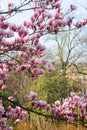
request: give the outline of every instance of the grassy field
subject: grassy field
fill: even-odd
[[[80,125],[77,127],[71,124],[60,123],[56,124],[48,121],[36,120],[32,120],[29,122],[30,121],[22,122],[14,126],[14,130],[87,130],[87,128],[80,126]]]

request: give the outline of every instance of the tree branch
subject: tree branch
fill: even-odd
[[[67,122],[67,118],[62,118],[61,116],[57,116],[50,114],[45,114],[38,111],[36,111],[34,110],[21,105],[22,104],[19,104],[14,101],[12,101],[5,97],[1,95],[0,94],[0,98],[2,98],[7,101],[13,104],[14,105],[18,106],[27,111],[27,112],[31,112],[36,114],[39,115],[44,116],[42,117],[49,118],[58,120],[62,120],[65,121],[66,120]]]

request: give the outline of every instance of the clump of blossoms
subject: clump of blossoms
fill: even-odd
[[[12,130],[14,129],[10,126],[6,125],[8,120],[8,119],[13,122],[16,123],[17,123],[26,118],[27,116],[28,118],[28,114],[26,110],[22,109],[22,108],[17,106],[14,108],[13,109],[10,105],[7,110],[6,112],[5,109],[2,103],[2,100],[0,100],[0,130]],[[5,114],[5,118],[4,116]]]
[[[30,95],[28,97],[32,108],[33,106],[34,108],[38,109],[36,108],[41,109],[46,109],[44,110],[49,111],[51,107],[50,108],[50,103],[49,105],[46,101],[40,100],[38,100],[37,96],[39,95],[35,92],[30,92]]]
[[[6,125],[7,119],[8,118],[3,117],[3,116],[5,112],[5,110],[2,103],[2,100],[0,100],[0,130],[12,130],[14,129],[10,126],[8,126]]]
[[[33,106],[35,110],[35,107],[37,110],[37,108],[41,110],[45,109],[47,113],[49,110],[51,114],[51,117],[55,118],[53,119],[58,119],[56,118],[60,119],[58,118],[59,116],[61,121],[61,117],[63,119],[68,119],[66,120],[70,123],[75,123],[75,121],[79,121],[78,122],[82,120],[82,121],[87,120],[87,93],[82,97],[77,96],[76,93],[72,92],[70,93],[70,97],[66,98],[61,102],[60,101],[56,101],[52,107],[51,108],[50,104],[47,104],[47,102],[42,100],[38,100],[37,97],[37,93],[33,92],[31,92],[29,96],[29,98],[31,102],[30,101],[32,108]],[[48,116],[50,116],[49,114]]]
[[[11,108],[13,107],[9,106],[7,111],[6,116],[7,118],[12,120],[13,122],[18,123],[19,122],[28,116],[28,113],[20,107],[16,106],[16,108]]]
[[[65,27],[69,29],[73,26],[78,29],[79,28],[87,24],[87,18],[80,22],[74,23],[73,22],[73,18],[69,16],[68,18],[68,15],[65,19],[65,15],[62,11],[61,2],[60,0],[42,0],[32,1],[32,5],[30,1],[26,0],[25,2],[24,0],[24,5],[20,5],[17,7],[12,3],[8,3],[8,9],[6,12],[0,11],[0,89],[4,92],[6,89],[7,74],[11,71],[14,71],[14,73],[19,73],[23,71],[26,71],[30,77],[36,77],[46,72],[45,71],[45,70],[51,72],[49,71],[53,71],[53,69],[51,65],[44,60],[43,59],[45,52],[44,52],[46,48],[45,47],[41,45],[40,40],[42,36],[47,34],[50,33],[56,34],[61,31]],[[37,99],[37,94],[33,92],[31,92],[29,97],[31,100],[31,104],[32,108],[45,109],[46,112],[51,111],[53,116],[60,116],[64,118],[67,118],[69,122],[73,122],[77,119],[78,115],[81,118],[86,119],[87,117],[87,112],[86,108],[87,102],[87,94],[83,97],[82,98],[78,97],[75,93],[72,93],[71,96],[63,101],[62,104],[58,101],[56,101],[53,108],[45,101]],[[6,125],[7,120],[10,119],[16,123],[18,122],[27,116],[27,112],[23,109],[22,108],[17,106],[16,108],[9,107],[6,113],[5,109],[2,104],[2,102],[3,98],[1,96],[0,105],[0,129],[3,130],[12,130],[12,127]],[[15,13],[15,12],[22,11],[23,7],[27,6],[25,5],[29,5],[33,12],[33,14],[30,18],[29,21],[24,21],[22,25],[18,25],[10,23],[6,18],[6,17],[7,16],[9,17]],[[69,9],[71,12],[76,10],[76,6],[72,5],[71,5]],[[7,100],[13,102],[11,103],[15,103],[13,97],[9,97]],[[80,111],[79,115],[76,110],[78,109],[78,107]],[[3,118],[5,112],[6,114],[6,119],[4,116]],[[11,51],[12,53],[14,55],[11,55]],[[4,14],[8,14],[5,16]]]
[[[73,123],[78,120],[78,121],[82,119],[83,120],[87,120],[87,93],[82,97],[77,96],[76,93],[72,92],[71,91],[70,97],[63,100],[62,104],[58,101],[56,101],[54,105],[55,111],[53,112],[57,115],[59,115],[65,118],[65,116],[68,120],[68,122]]]

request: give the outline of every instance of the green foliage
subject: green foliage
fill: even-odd
[[[15,100],[15,104],[10,103],[7,99],[8,99],[9,96],[13,96],[12,95],[11,93],[7,91],[3,92],[4,91],[0,90],[0,96],[3,96],[3,105],[5,108],[6,110],[9,105],[11,105],[14,109],[17,105],[18,103],[19,105],[19,100],[17,99]]]
[[[12,95],[11,93],[7,91],[3,92],[4,91],[0,90],[0,95],[6,97],[7,98]]]
[[[38,94],[39,96],[40,94],[39,99],[47,100],[46,101],[51,104],[55,102],[57,100],[62,100],[64,98],[68,97],[71,91],[74,91],[78,93],[80,92],[81,94],[82,90],[82,84],[79,83],[79,82],[71,80],[65,75],[61,73],[57,73],[59,72],[55,70],[55,71],[50,73],[48,72],[41,76],[37,79],[35,80],[37,81],[34,81],[32,90],[38,92]]]
[[[0,96],[2,96],[6,98],[7,98],[12,95],[12,94],[7,91],[3,92],[4,91],[0,90]],[[3,98],[3,104],[6,109],[9,105],[9,102]]]
[[[53,103],[57,100],[61,100],[69,95],[68,82],[68,80],[65,76],[56,74],[55,72],[51,73],[47,73],[46,76],[46,81],[45,81],[43,86],[45,87],[42,89],[47,89],[45,90],[47,93],[47,102],[52,104]]]
[[[67,83],[68,83],[66,78],[64,77],[54,77],[54,75],[51,79],[50,76],[47,82],[47,100],[49,103],[53,102],[57,100],[59,100],[66,97],[68,93],[67,90]]]
[[[58,75],[58,73],[59,72],[55,71],[50,73],[48,72],[44,75],[40,77],[37,81],[36,88],[35,88],[37,92],[38,92],[40,96],[38,97],[41,99],[47,100],[47,102],[51,104],[55,102],[53,101],[60,100],[61,100],[69,95],[69,91],[68,78],[67,78],[63,75]]]

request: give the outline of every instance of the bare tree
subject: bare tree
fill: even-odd
[[[55,35],[50,36],[45,39],[45,41],[49,42],[49,43],[51,42],[52,43],[53,41],[54,45],[53,49],[57,48],[55,49],[57,50],[52,50],[47,52],[47,58],[48,58],[53,61],[53,63],[57,65],[58,67],[56,68],[65,74],[66,74],[67,70],[73,65],[78,73],[82,74],[87,75],[87,73],[81,70],[81,66],[79,70],[79,66],[82,64],[85,64],[86,62],[86,58],[87,52],[83,42],[80,38],[81,36],[81,30],[74,30],[73,32],[69,31],[61,33],[61,32]]]

